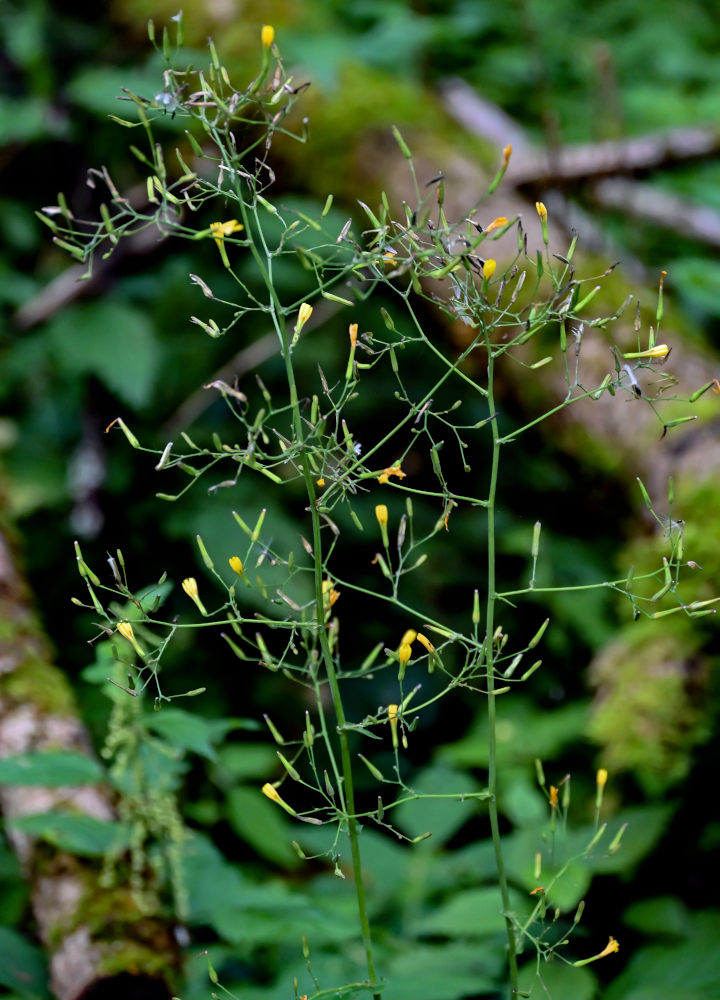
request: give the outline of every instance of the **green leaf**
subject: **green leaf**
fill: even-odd
[[[55,787],[95,784],[104,780],[104,771],[100,764],[92,758],[85,755],[62,751],[49,751],[17,755],[0,760],[0,784]]]
[[[420,945],[394,959],[387,969],[388,988],[383,991],[383,1000],[458,1000],[463,997],[475,997],[483,995],[496,995],[497,983],[502,957],[502,948],[494,941],[483,948],[477,944],[452,943],[440,946]]]
[[[667,942],[639,949],[633,954],[627,967],[605,993],[604,1000],[691,1000],[720,996],[720,963],[718,959],[717,943],[720,938],[720,914],[712,911],[691,914],[687,940],[674,945]]]
[[[688,257],[671,261],[667,266],[672,274],[674,285],[680,294],[691,305],[712,317],[720,316],[720,278],[716,264],[712,259],[697,257]]]
[[[413,787],[420,797],[416,800],[405,802],[392,812],[391,820],[413,837],[430,830],[433,836],[424,844],[438,847],[446,842],[472,815],[476,815],[480,807],[475,800],[460,801],[463,794],[481,791],[480,786],[466,774],[442,765],[437,765],[424,770],[413,781]],[[457,800],[422,799],[422,794],[446,794],[456,792],[458,796]]]
[[[61,812],[45,812],[10,819],[9,823],[15,828],[34,837],[47,841],[59,849],[89,857],[102,856],[113,850],[125,847],[130,842],[131,832],[129,826],[117,822],[103,821],[91,816]]]
[[[259,855],[284,868],[296,868],[302,862],[291,846],[291,842],[296,833],[295,827],[284,819],[285,813],[267,800],[259,788],[237,787],[230,791],[227,800],[228,819],[235,832],[255,849]]]
[[[463,891],[454,894],[447,903],[433,908],[431,912],[420,918],[413,926],[414,933],[422,935],[441,936],[452,938],[472,938],[503,932],[505,928],[505,920],[502,914],[502,903],[499,888],[495,886]],[[520,905],[520,898],[518,894],[513,903],[513,909]]]
[[[596,996],[597,982],[595,975],[586,967],[575,968],[558,961],[540,964],[539,974],[542,980],[538,978],[536,962],[533,961],[524,966],[519,972],[519,990],[524,993],[529,993],[531,1000],[548,1000],[548,996],[555,1000],[591,1000]]]
[[[498,759],[500,766],[516,763],[532,762],[534,758],[549,759],[556,756],[563,747],[583,737],[587,728],[588,702],[575,702],[556,708],[551,712],[540,709],[524,697],[516,697],[503,703],[502,723],[498,725],[497,740]],[[441,749],[437,758],[456,767],[487,767],[487,722],[482,716],[463,738]]]
[[[12,929],[0,926],[0,984],[28,1000],[45,1000],[49,995],[46,987],[47,969],[44,953]]]
[[[277,755],[271,747],[255,743],[233,743],[222,746],[218,751],[218,756],[216,768],[216,779],[219,784],[223,785],[231,781],[254,779],[266,779],[267,774],[277,767]]]
[[[216,758],[215,745],[219,744],[230,731],[238,727],[239,720],[231,719],[207,719],[178,708],[166,708],[144,717],[146,725],[175,748],[193,752],[212,760]]]
[[[7,146],[14,143],[27,143],[47,138],[51,135],[61,134],[67,130],[63,125],[53,126],[47,103],[41,99],[32,97],[26,98],[14,98],[0,95],[0,145]]]
[[[151,398],[159,368],[161,351],[154,329],[145,312],[124,303],[100,300],[70,306],[59,312],[49,323],[46,336],[58,369],[66,376],[94,375],[112,392],[129,405],[139,407],[147,403]]]
[[[183,881],[188,892],[191,918],[195,923],[211,923],[212,915],[220,906],[231,905],[234,901],[242,899],[247,889],[247,883],[239,869],[227,862],[221,853],[204,834],[194,833],[184,844],[182,849],[183,861]]]
[[[691,926],[687,909],[679,899],[670,896],[642,900],[630,906],[623,915],[624,924],[646,935],[672,936],[685,937],[689,933]]]

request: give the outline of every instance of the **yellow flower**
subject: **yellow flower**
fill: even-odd
[[[397,251],[389,247],[384,250],[382,258],[386,264],[394,265],[396,263]]]
[[[619,951],[619,943],[614,937],[610,936],[607,946],[605,948],[597,957],[600,958],[604,957],[610,954],[615,953]]]
[[[295,331],[296,337],[300,333],[302,329],[311,316],[314,308],[308,303],[304,302],[299,306],[298,317],[295,326]]]
[[[281,798],[273,785],[269,783],[265,783],[262,787],[262,791],[264,795],[273,801],[277,803],[281,803]]]
[[[203,615],[207,614],[206,610],[199,596],[197,581],[193,576],[182,580],[182,588],[187,595],[191,598]]]
[[[117,631],[125,638],[132,643],[135,638],[132,626],[130,622],[119,622],[117,625]]]
[[[506,169],[509,163],[512,152],[512,144],[507,144],[503,151],[503,169]]]
[[[666,358],[670,351],[670,348],[665,344],[659,344],[645,351],[637,352],[624,353],[622,357],[628,359],[645,358]]]
[[[242,561],[238,556],[233,556],[229,558],[229,564],[233,571],[240,576],[244,575],[244,570],[243,566]]]
[[[375,508],[375,512],[376,518],[381,528],[382,529],[387,527],[388,521],[388,507],[384,504],[378,504]]]
[[[210,224],[210,231],[219,247],[226,236],[229,236],[236,232],[242,231],[244,226],[235,219],[224,222],[214,222]]]
[[[608,773],[606,769],[602,768],[597,771],[596,781],[597,779],[597,786],[602,789],[606,784],[608,777]]]
[[[408,629],[404,634],[401,640],[400,645],[407,644],[412,644],[418,636],[416,630],[412,629]]]
[[[119,633],[130,642],[138,656],[142,657],[145,655],[142,647],[137,640],[134,634],[133,628],[130,622],[125,621],[123,622],[118,622],[116,628]]]
[[[322,589],[324,609],[327,615],[331,608],[340,596],[340,592],[334,589],[333,581],[329,578],[326,578],[322,583]]]
[[[316,482],[316,485],[321,488],[324,488],[326,484],[324,477],[320,477]]]
[[[404,643],[399,646],[398,657],[401,666],[406,666],[411,657],[412,653],[411,645],[407,643]]]
[[[358,323],[353,323],[349,325],[349,333],[351,348],[355,348],[357,342],[358,330]]]
[[[577,961],[572,964],[576,967],[583,966],[614,953],[619,952],[619,943],[614,937],[610,936],[607,946],[598,954],[587,959]]]
[[[262,44],[265,48],[269,48],[273,44],[275,34],[273,25],[263,25],[261,32],[261,38]]]
[[[548,215],[546,206],[542,202],[538,201],[535,205],[537,213],[542,223],[547,220]]]
[[[558,787],[551,785],[549,791],[549,801],[552,809],[554,810],[557,808],[558,800]]]
[[[493,259],[488,259],[484,262],[483,269],[483,277],[486,279],[490,279],[494,273],[496,269],[496,261]]]
[[[433,653],[435,650],[435,648],[431,641],[423,634],[417,633],[416,639],[424,646],[429,653]]]
[[[390,722],[393,747],[397,748],[398,744],[397,732],[398,714],[399,706],[396,704],[389,704],[387,710],[388,718]]]
[[[402,471],[399,463],[391,467],[385,469],[378,478],[378,482],[385,485],[389,480],[390,476],[395,476],[400,479],[405,478],[407,474]]]
[[[500,228],[508,223],[508,219],[505,217],[499,217],[495,219],[486,227],[485,232],[488,233],[492,232],[495,229]]]
[[[262,791],[265,796],[282,807],[285,811],[294,816],[297,815],[294,809],[285,802],[271,783],[267,782],[262,787]]]

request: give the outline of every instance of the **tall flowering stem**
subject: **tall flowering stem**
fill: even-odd
[[[293,361],[292,349],[305,322],[309,319],[313,308],[306,303],[301,304],[296,326],[292,330],[284,320],[285,312],[279,299],[272,275],[272,258],[260,230],[258,241],[252,240],[249,247],[266,288],[273,322],[280,343],[288,388],[293,432],[299,456],[299,463],[309,503],[308,507],[312,524],[312,547],[314,555],[314,619],[318,625],[317,636],[335,714],[337,736],[340,747],[340,762],[336,759],[328,725],[322,720],[323,733],[338,792],[340,806],[344,811],[350,845],[353,874],[362,936],[369,978],[374,1000],[380,1000],[381,994],[374,961],[372,941],[365,892],[359,842],[359,827],[356,815],[353,772],[347,728],[347,720],[330,643],[329,631],[325,626],[327,597],[324,587],[324,546],[317,500],[316,481],[309,459]],[[248,209],[238,177],[235,182],[236,193],[246,230],[249,230]]]
[[[494,645],[491,639],[495,630],[496,576],[496,540],[495,513],[501,442],[497,419],[491,419],[490,423],[492,435],[492,455],[487,502],[487,580],[485,663],[487,671],[488,759],[488,808],[498,879],[507,934],[507,951],[511,999],[518,995],[518,970],[516,936],[512,917],[507,876],[505,869],[499,823],[498,805],[496,711],[496,700],[494,670]],[[485,340],[488,360],[487,403],[489,414],[495,414],[494,391],[494,364],[493,345],[486,331]]]

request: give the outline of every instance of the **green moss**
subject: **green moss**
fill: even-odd
[[[71,689],[65,677],[58,668],[31,654],[9,674],[0,677],[0,691],[4,697],[19,703],[31,703],[44,712],[60,715],[67,714],[76,714],[77,710]]]
[[[674,635],[659,630],[656,622],[644,621],[627,627],[620,638],[605,649],[593,665],[593,680],[599,690],[591,717],[590,736],[603,746],[602,764],[611,771],[631,770],[647,789],[656,793],[681,779],[687,774],[693,747],[708,736],[709,727],[699,694],[704,691],[708,672],[706,663],[698,658],[697,637],[685,618],[684,625],[676,626]]]
[[[436,166],[456,159],[457,126],[445,113],[436,97],[411,81],[404,81],[357,63],[346,63],[342,69],[338,86],[334,91],[309,92],[301,107],[302,114],[309,118],[312,140],[311,148],[282,140],[275,141],[274,151],[303,172],[305,188],[323,197],[330,191],[338,198],[355,201],[361,191],[363,200],[379,195],[382,184],[382,171],[378,171],[378,158],[397,161],[400,154],[391,131],[393,124],[399,128],[412,152],[418,157],[430,156]],[[499,152],[478,139],[468,136],[463,150],[480,164],[495,165]]]

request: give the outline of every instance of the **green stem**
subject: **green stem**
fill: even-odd
[[[488,791],[490,795],[488,802],[491,831],[508,941],[508,963],[511,992],[511,997],[516,997],[518,988],[518,976],[515,931],[511,914],[508,884],[505,870],[499,826],[497,802],[497,764],[496,709],[493,640],[496,591],[495,509],[501,440],[498,429],[498,420],[491,420],[493,447],[487,510],[487,546],[488,566],[485,653],[487,672],[488,748]],[[493,346],[486,336],[488,356],[488,381],[487,400],[489,411],[494,414],[494,367]]]
[[[373,993],[374,1000],[380,1000],[381,995],[374,963],[371,933],[366,903],[359,843],[359,829],[355,811],[354,782],[344,708],[325,622],[324,594],[322,590],[324,562],[320,519],[317,508],[314,479],[304,444],[304,434],[290,345],[290,333],[281,323],[283,312],[270,273],[271,259],[266,249],[267,269],[255,243],[251,241],[250,248],[265,282],[273,307],[273,319],[280,339],[288,386],[294,436],[297,445],[312,518],[315,592],[315,615],[318,632],[318,637],[337,721],[343,782],[339,794],[344,804],[350,842],[352,863],[358,909],[370,983],[372,987],[379,986]],[[241,197],[239,202],[247,231],[247,209]],[[332,748],[328,740],[331,761],[333,759]]]
[[[367,965],[371,985],[376,986],[378,981],[374,963],[371,933],[366,903],[359,843],[359,830],[355,807],[354,783],[345,712],[327,632],[324,622],[324,602],[322,590],[323,572],[321,526],[315,499],[314,483],[306,455],[303,451],[301,458],[310,504],[313,528],[313,548],[315,555],[315,586],[317,619],[319,627],[319,640],[336,717],[340,744],[344,799],[357,901]],[[295,401],[294,410],[297,414],[295,433],[299,436],[303,434],[296,394],[293,381],[291,393]],[[292,371],[289,352],[285,350],[286,366]],[[379,988],[373,993],[374,1000],[380,1000],[381,992]]]

